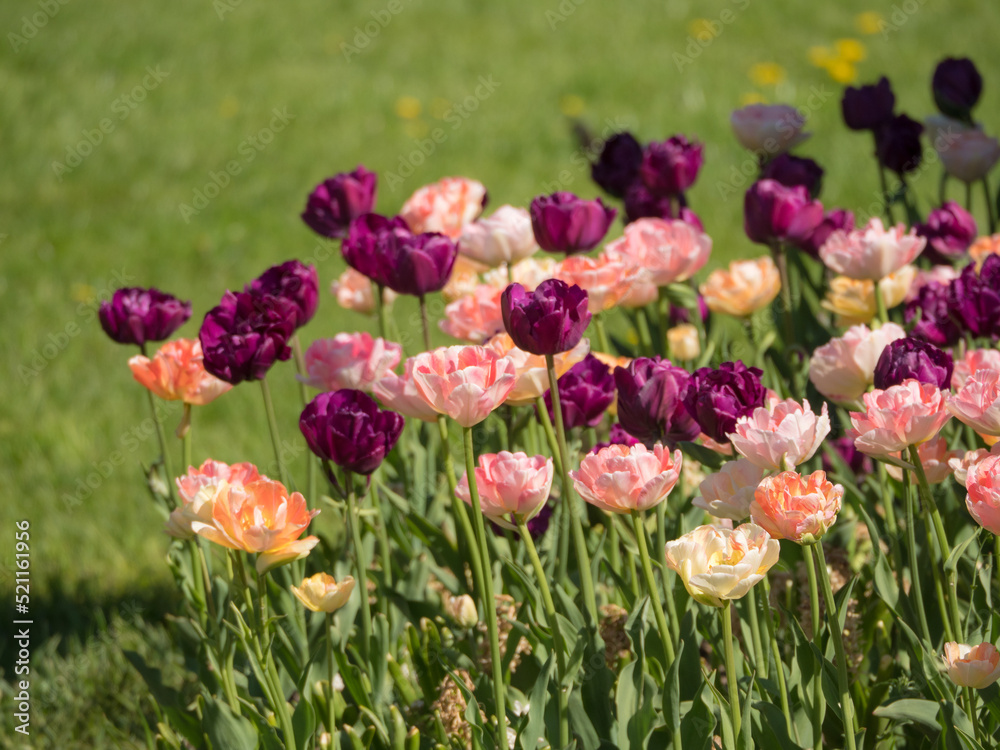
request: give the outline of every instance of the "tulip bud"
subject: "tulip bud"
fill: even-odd
[[[927,342],[912,338],[903,338],[890,342],[881,354],[874,370],[874,387],[883,390],[911,378],[924,383],[930,383],[942,389],[949,389],[953,370],[953,360],[951,354]]]
[[[693,325],[686,323],[668,329],[667,334],[668,347],[672,358],[676,360],[689,361],[697,359],[701,354],[700,340],[698,329]]]
[[[614,133],[604,142],[600,156],[591,168],[592,179],[610,195],[621,198],[632,183],[636,181],[643,158],[643,148],[630,132]]]
[[[304,222],[317,233],[327,238],[341,238],[346,235],[350,223],[354,218],[371,211],[375,203],[377,176],[360,165],[354,172],[338,174],[319,184],[308,197],[307,205],[301,216]]]
[[[875,130],[892,120],[895,100],[889,80],[883,76],[877,84],[846,88],[841,103],[843,116],[846,126],[853,130]]]
[[[449,597],[446,606],[446,610],[449,616],[461,627],[465,629],[471,629],[479,622],[479,618],[477,608],[473,599],[468,595],[461,595],[456,597]]]
[[[923,131],[923,125],[902,113],[876,129],[876,154],[881,165],[895,172],[900,176],[919,167],[922,157],[922,146],[920,137]]]
[[[824,217],[823,206],[817,201],[810,200],[808,190],[802,186],[788,187],[772,179],[762,179],[752,185],[746,192],[744,203],[744,231],[751,241],[767,245],[788,241],[793,243],[801,241],[813,233]]]
[[[703,145],[696,142],[689,142],[684,135],[676,135],[662,142],[653,142],[646,147],[639,173],[642,182],[653,194],[668,195],[676,195],[684,192],[694,183],[703,161]]]
[[[946,58],[937,65],[932,80],[932,90],[935,102],[941,112],[947,116],[971,123],[971,110],[980,99],[983,83],[982,78],[973,62],[967,58]]]
[[[600,199],[584,200],[569,192],[557,192],[551,195],[537,197],[531,202],[530,211],[535,239],[541,248],[550,252],[576,253],[591,250],[603,239],[617,213],[615,209],[606,207]]]

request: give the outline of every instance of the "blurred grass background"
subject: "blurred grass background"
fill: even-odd
[[[2,595],[10,601],[14,520],[28,518],[32,525],[32,605],[42,634],[36,671],[57,676],[95,641],[109,672],[77,671],[73,707],[36,716],[41,746],[128,746],[142,725],[112,718],[126,706],[139,711],[141,688],[109,654],[135,629],[136,617],[122,619],[123,602],[153,622],[175,602],[163,556],[169,542],[144,488],[141,464],[157,456],[156,438],[146,429],[147,399],[125,365],[133,351],[109,342],[96,320],[95,305],[118,285],[155,286],[193,301],[194,315],[179,335],[196,336],[200,320],[226,288],[238,288],[274,262],[317,257],[323,295],[319,314],[303,333],[304,341],[370,326],[370,321],[339,309],[325,290],[344,266],[334,246],[317,240],[298,218],[308,192],[320,179],[363,163],[381,175],[378,210],[392,215],[415,188],[449,174],[475,177],[489,188],[491,203],[526,205],[534,195],[559,188],[596,196],[570,123],[579,119],[597,136],[628,127],[644,142],[681,132],[705,142],[705,168],[688,197],[716,243],[712,265],[761,253],[742,234],[742,191],[731,179],[748,158],[731,136],[728,113],[749,101],[786,102],[806,110],[812,138],[797,150],[825,166],[823,204],[862,210],[874,200],[876,182],[869,138],[842,126],[839,103],[844,84],[891,77],[899,110],[919,119],[933,112],[929,81],[936,62],[946,55],[973,57],[987,81],[977,115],[993,135],[1000,125],[999,4],[974,0],[836,3],[640,0],[624,5],[581,0],[476,4],[459,0],[343,0],[329,9],[297,0],[280,4],[251,0],[180,0],[168,5],[9,0],[1,5],[0,138],[5,154],[0,179],[0,299],[4,304],[0,477],[7,491],[0,507]],[[249,383],[195,414],[194,457],[269,463],[271,452],[258,389]],[[291,363],[276,367],[272,376],[283,437],[296,441],[298,402]],[[182,210],[233,160],[241,170],[195,215]],[[926,209],[939,181],[936,165],[914,182]],[[447,135],[424,159],[409,156],[435,127]],[[126,461],[109,472],[103,462],[121,447]],[[88,475],[100,477],[97,490],[80,492]],[[401,327],[410,325],[410,308],[397,309]],[[474,100],[482,78],[493,91]],[[304,475],[301,453],[292,470]]]

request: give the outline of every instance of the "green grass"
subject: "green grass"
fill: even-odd
[[[714,262],[759,253],[742,234],[742,192],[724,199],[719,187],[747,158],[730,135],[728,115],[749,92],[804,107],[817,89],[826,99],[808,114],[813,138],[798,150],[826,167],[823,203],[854,208],[868,204],[876,185],[867,137],[845,130],[840,120],[840,86],[806,61],[809,47],[856,35],[855,14],[876,9],[891,19],[893,4],[846,3],[647,2],[505,2],[475,6],[455,0],[411,0],[349,61],[341,47],[390,2],[341,2],[325,13],[315,3],[245,1],[232,6],[187,0],[166,5],[68,2],[16,52],[9,42],[0,47],[0,136],[6,150],[0,181],[2,260],[4,407],[0,414],[0,478],[7,489],[0,510],[0,535],[12,535],[15,519],[32,520],[32,605],[52,615],[44,632],[96,633],[87,613],[169,584],[161,523],[143,487],[141,465],[156,457],[155,437],[147,436],[78,506],[65,501],[148,417],[145,397],[125,366],[131,352],[105,338],[89,305],[116,284],[154,285],[194,301],[194,317],[179,333],[190,337],[224,289],[241,286],[273,262],[331,252],[297,218],[309,189],[322,178],[361,163],[384,175],[399,168],[422,130],[442,127],[448,136],[394,191],[383,181],[377,208],[392,214],[415,188],[443,176],[460,173],[485,182],[493,204],[526,203],[553,183],[585,195],[596,195],[559,102],[580,96],[583,122],[600,135],[610,119],[648,141],[681,132],[705,141],[705,168],[689,197],[716,243]],[[936,61],[947,54],[972,56],[988,80],[978,114],[992,133],[1000,122],[995,32],[1000,26],[1000,6],[975,0],[918,4],[896,31],[862,38],[869,56],[859,64],[860,81],[890,75],[900,109],[918,118],[932,112],[929,79]],[[249,383],[195,414],[194,457],[270,462],[270,448],[258,389]],[[693,17],[715,19],[730,8],[736,16],[692,63],[679,70],[674,55],[685,51]],[[272,374],[282,434],[294,440],[298,407],[291,365],[282,365]],[[304,333],[306,341],[371,324],[339,309],[325,293],[319,314]],[[186,222],[179,208],[233,159],[242,171],[202,210]],[[106,117],[114,128],[73,171],[57,176],[52,166]],[[481,75],[499,84],[466,119],[434,119],[475,92]],[[0,30],[20,35],[24,17],[41,11],[38,3],[11,0],[0,7]],[[249,163],[245,142],[270,125],[275,107],[294,117]],[[754,62],[778,62],[788,73],[780,87],[754,87],[746,72]],[[157,66],[168,74],[131,109],[122,109],[122,100]],[[399,118],[394,107],[401,96],[416,97],[423,111],[415,122]],[[324,288],[343,267],[335,252],[317,265]],[[936,167],[915,183],[924,198],[937,193]],[[55,601],[85,615],[75,626],[61,623]],[[404,328],[411,312],[404,304],[398,312]],[[303,474],[301,454],[292,469]]]

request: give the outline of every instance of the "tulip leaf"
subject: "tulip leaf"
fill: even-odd
[[[672,305],[695,311],[699,315],[700,312],[697,292],[691,286],[681,283],[672,283],[664,288],[665,295]]]
[[[878,595],[898,618],[899,587],[881,548],[878,530],[873,520],[860,502],[856,507],[863,519],[869,532],[875,557],[875,563],[873,567],[873,582]]]
[[[657,688],[651,677],[644,672],[642,659],[637,659],[627,664],[619,676],[616,698],[618,725],[618,747],[642,747],[653,728],[655,713],[653,703]]]
[[[217,701],[213,696],[204,696],[203,715],[203,727],[214,750],[226,750],[230,748],[246,748],[246,750],[255,750],[259,744],[258,732],[251,721],[240,715],[234,713],[227,703]]]
[[[941,705],[935,701],[920,699],[901,699],[887,705],[878,707],[873,711],[874,716],[900,722],[914,722],[936,730],[940,728],[937,717]]]
[[[717,722],[712,710],[703,702],[700,692],[692,702],[691,708],[687,712],[681,722],[681,743],[683,750],[705,750],[711,746],[716,729]]]
[[[711,449],[688,441],[681,441],[678,444],[684,455],[688,456],[709,469],[716,471],[720,469],[725,459],[722,455]]]
[[[950,572],[957,569],[958,563],[971,543],[978,540],[980,527],[976,526],[971,532],[965,540],[957,544],[952,550],[944,565],[944,569],[946,573]]]
[[[292,716],[292,723],[294,730],[296,743],[298,750],[304,750],[309,745],[317,725],[317,718],[310,701],[304,699],[299,701]]]
[[[591,718],[581,700],[579,693],[574,692],[569,695],[568,703],[569,723],[572,733],[576,735],[583,750],[597,750],[602,747],[602,742],[591,722]]]
[[[780,708],[773,703],[766,701],[758,701],[753,704],[761,719],[761,726],[764,737],[768,741],[763,744],[768,747],[774,746],[783,750],[796,750],[800,747],[789,736],[785,718]]]
[[[550,654],[535,681],[530,694],[528,717],[520,736],[520,743],[522,750],[536,750],[538,746],[538,740],[543,739],[544,729],[545,708],[548,697],[549,684],[554,665],[555,654]]]
[[[724,748],[732,748],[736,747],[734,737],[734,727],[732,721],[732,715],[729,703],[719,690],[714,683],[717,672],[713,672],[705,681],[711,692],[719,708],[719,713],[721,720],[721,731],[722,743]]]
[[[685,648],[685,642],[682,638],[678,644],[675,658],[668,670],[664,686],[662,705],[662,712],[665,720],[670,728],[680,727],[680,669]]]

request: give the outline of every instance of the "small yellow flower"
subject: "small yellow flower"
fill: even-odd
[[[237,115],[240,110],[240,102],[234,95],[227,95],[220,103],[218,113],[219,111],[219,116],[225,119],[229,119]]]
[[[885,23],[881,14],[874,11],[867,11],[859,14],[855,17],[855,25],[860,33],[870,35],[881,33]]]
[[[713,29],[713,25],[710,20],[702,18],[695,18],[688,25],[688,30],[689,34],[697,39],[706,40],[716,37],[716,33]]]
[[[830,63],[836,59],[830,48],[823,46],[812,46],[809,50],[808,55],[810,63],[817,67],[826,68]]]
[[[749,79],[757,86],[776,85],[784,81],[787,77],[785,69],[776,63],[771,62],[755,63],[750,69],[748,73]]]
[[[347,576],[339,583],[331,576],[322,572],[304,579],[299,587],[291,586],[291,590],[303,605],[312,611],[331,613],[343,606],[349,598],[355,586],[355,581],[353,577]]]
[[[415,119],[420,115],[422,108],[421,102],[416,98],[412,96],[403,96],[398,98],[395,104],[395,109],[396,113],[400,118],[407,119]]]
[[[95,288],[89,284],[76,282],[71,286],[71,297],[73,301],[80,303],[90,303],[95,300],[97,293]]]
[[[838,57],[830,63],[826,68],[828,73],[832,79],[838,83],[845,84],[854,83],[857,79],[857,69],[852,63]]]
[[[843,60],[852,63],[863,61],[867,56],[867,51],[865,45],[857,39],[849,38],[842,38],[835,41],[835,49],[838,57]]]
[[[765,103],[765,99],[760,93],[753,91],[741,94],[739,99],[741,107],[759,103]]]
[[[568,117],[576,117],[582,114],[585,108],[585,102],[580,96],[573,94],[568,94],[561,97],[559,101],[559,107],[562,114]]]

